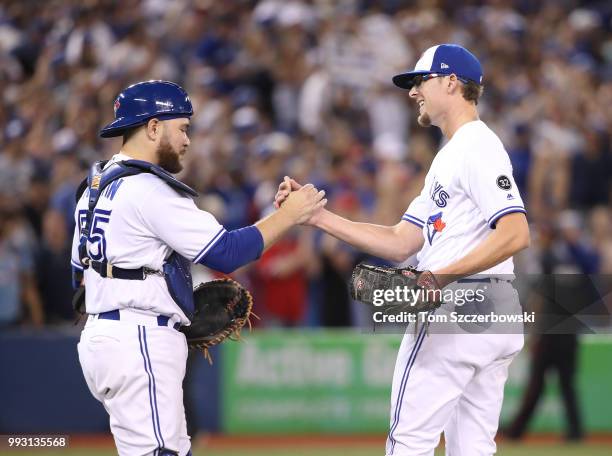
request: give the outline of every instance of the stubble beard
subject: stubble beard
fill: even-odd
[[[180,172],[183,168],[179,158],[179,153],[174,150],[174,149],[166,137],[161,137],[160,143],[156,152],[157,157],[159,166],[171,174],[175,174]]]

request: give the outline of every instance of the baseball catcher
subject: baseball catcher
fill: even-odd
[[[399,310],[414,313],[431,311],[439,307],[442,303],[441,291],[433,274],[429,271],[420,271],[410,266],[406,268],[380,267],[361,263],[354,268],[350,283],[350,294],[353,299],[374,306],[384,306],[385,311]]]
[[[182,326],[181,331],[185,334],[189,348],[200,349],[208,361],[212,363],[209,348],[222,343],[225,339],[240,340],[240,332],[244,325],[248,323],[250,328],[250,315],[257,316],[252,313],[253,300],[251,294],[237,282],[228,278],[223,278],[200,284],[194,289],[194,300],[195,312],[190,326]]]
[[[260,258],[263,252],[293,227],[302,223],[326,204],[325,193],[310,185],[292,195],[283,206],[250,226],[227,230],[212,214],[197,207],[194,200],[199,194],[174,176],[183,169],[190,144],[189,129],[193,108],[188,94],[181,86],[169,81],[149,80],[126,87],[114,100],[114,119],[99,131],[102,138],[123,137],[121,148],[107,161],[94,162],[78,194],[71,258],[75,288],[85,286],[75,297],[74,304],[88,315],[78,346],[79,361],[90,392],[104,406],[110,417],[110,426],[119,454],[191,455],[186,422],[182,384],[188,356],[187,342],[207,354],[210,347],[229,337],[236,339],[242,326],[248,321],[251,309],[251,296],[235,282],[222,280],[204,284],[194,293],[191,265],[197,263],[226,275]]]

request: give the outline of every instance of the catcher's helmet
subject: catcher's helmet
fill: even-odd
[[[150,119],[155,117],[161,120],[183,117],[190,117],[193,113],[192,105],[188,95],[184,89],[173,82],[158,80],[151,80],[133,84],[122,91],[117,97],[114,103],[115,119],[100,131],[100,136],[106,138],[124,135],[125,130],[144,124]]]

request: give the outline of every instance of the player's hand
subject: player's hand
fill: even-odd
[[[311,184],[306,184],[297,190],[290,192],[288,196],[284,199],[281,210],[286,212],[295,224],[300,224],[304,223],[310,219],[314,213],[321,209],[326,205],[327,201],[324,197],[325,191],[319,191]]]
[[[437,277],[429,270],[424,270],[426,271],[421,272],[417,280],[416,284],[423,292],[420,296],[420,300],[424,302],[431,302],[442,303],[442,288]]]
[[[278,190],[275,196],[274,205],[275,209],[279,209],[283,203],[292,191],[299,190],[303,186],[293,179],[285,175],[283,182],[280,183]]]

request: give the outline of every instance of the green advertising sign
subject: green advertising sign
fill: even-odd
[[[250,335],[244,344],[223,344],[222,393],[223,402],[222,415],[223,430],[232,433],[300,433],[385,432],[389,420],[390,386],[397,351],[401,337],[397,335],[366,335],[357,333],[322,331],[304,333],[294,332],[290,334],[274,331]]]
[[[297,433],[386,433],[389,424],[390,390],[396,356],[402,335],[378,334],[367,334],[351,331],[280,331],[259,331],[250,335],[243,343],[223,343],[222,380],[222,423],[224,432],[241,434],[256,433],[282,434]],[[612,430],[612,399],[605,393],[612,383],[612,373],[609,362],[612,357],[612,341],[599,338],[589,339],[585,338],[582,343],[579,381],[580,399],[587,428],[591,430]],[[538,431],[558,431],[564,428],[564,412],[555,381],[551,381],[540,403],[530,429]],[[506,388],[502,422],[507,422],[514,414],[519,405],[528,376],[529,354],[526,349],[513,362]]]

